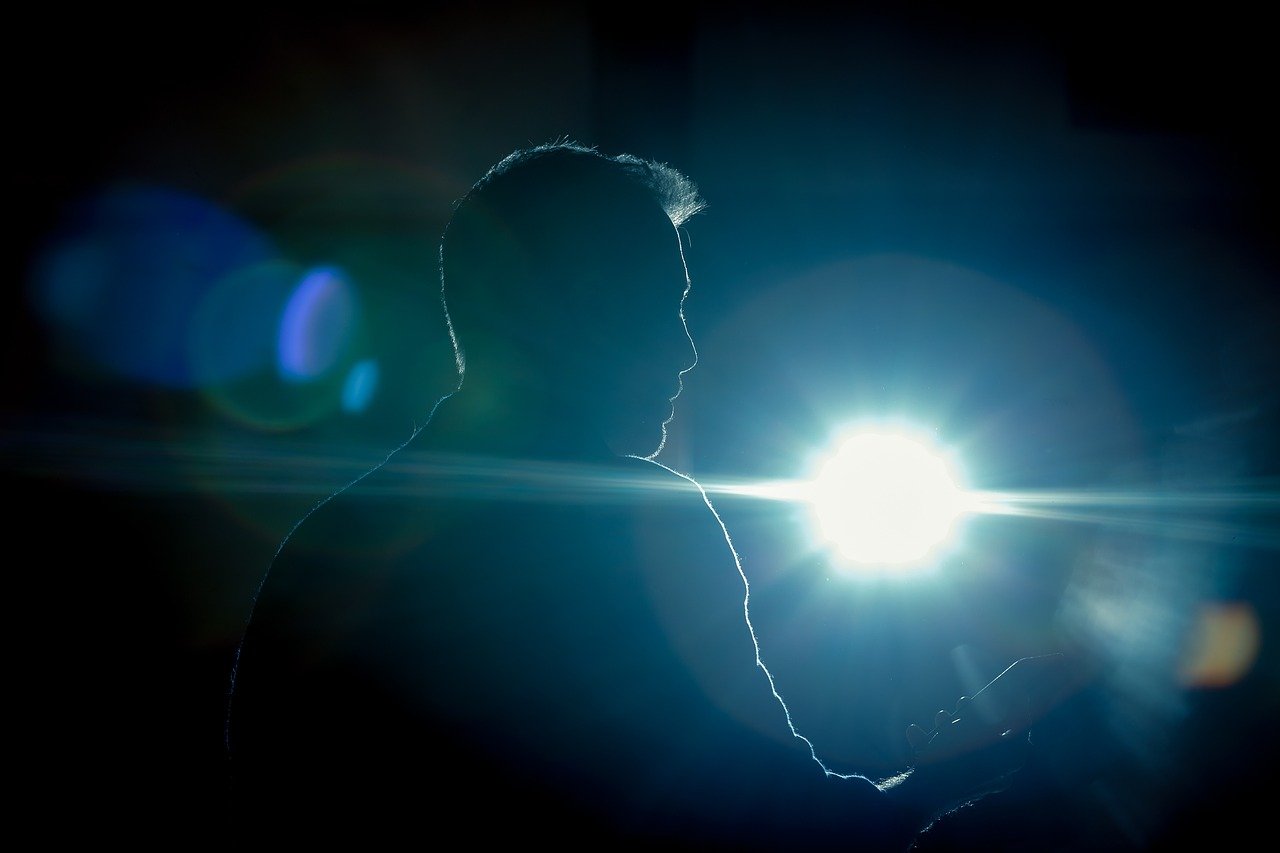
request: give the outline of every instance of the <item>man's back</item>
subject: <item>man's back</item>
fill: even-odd
[[[522,489],[519,479],[449,478],[448,495],[404,499],[405,474],[388,465],[317,511],[299,528],[273,567],[244,645],[232,709],[232,758],[246,830],[371,832],[423,825],[465,831],[516,825],[525,836],[598,842],[613,837],[742,844],[844,839],[884,803],[869,781],[829,779],[790,729],[756,657],[743,606],[745,587],[721,528],[692,484],[652,463],[621,458],[601,468],[565,465],[567,488]]]

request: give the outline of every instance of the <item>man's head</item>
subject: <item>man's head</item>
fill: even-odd
[[[627,156],[607,157],[585,147],[564,143],[517,151],[492,168],[459,203],[441,244],[442,291],[460,372],[467,390],[518,400],[519,417],[556,422],[556,430],[591,431],[617,451],[645,455],[655,452],[664,436],[661,424],[672,414],[670,401],[679,391],[679,374],[693,364],[692,345],[683,323],[682,302],[688,283],[677,227],[704,206],[690,180],[669,167]],[[530,424],[513,423],[511,429],[529,428]]]

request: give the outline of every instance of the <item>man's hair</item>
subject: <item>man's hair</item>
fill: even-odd
[[[458,328],[471,337],[481,329],[519,345],[522,337],[530,340],[546,332],[535,319],[547,313],[549,299],[569,309],[590,296],[583,288],[575,286],[618,260],[606,256],[617,248],[636,218],[651,217],[660,209],[676,228],[706,207],[694,182],[669,165],[626,154],[607,156],[590,147],[566,140],[517,150],[497,163],[457,202],[440,244],[441,297],[460,375],[466,366]]]
[[[649,191],[677,228],[706,207],[696,186],[688,177],[665,163],[642,159],[629,154],[609,156],[600,154],[596,148],[569,141],[561,141],[514,151],[492,167],[455,206],[455,209],[473,195],[484,191],[492,182],[524,164],[543,158],[587,158],[614,164],[620,173]]]

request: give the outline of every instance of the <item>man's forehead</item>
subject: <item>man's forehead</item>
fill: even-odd
[[[637,240],[634,245],[638,255],[633,261],[635,269],[651,277],[656,276],[684,287],[687,273],[681,237],[669,221],[664,231],[652,235],[645,241]]]
[[[665,213],[655,202],[650,209],[618,211],[616,216],[610,216],[607,221],[597,221],[589,231],[588,246],[579,241],[580,250],[593,254],[601,261],[607,263],[621,263],[633,266],[683,269],[681,242],[677,230]]]

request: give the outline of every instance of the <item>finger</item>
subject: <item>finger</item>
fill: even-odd
[[[934,728],[939,729],[946,725],[951,723],[955,719],[951,713],[944,710],[938,710],[935,715],[934,722]]]

